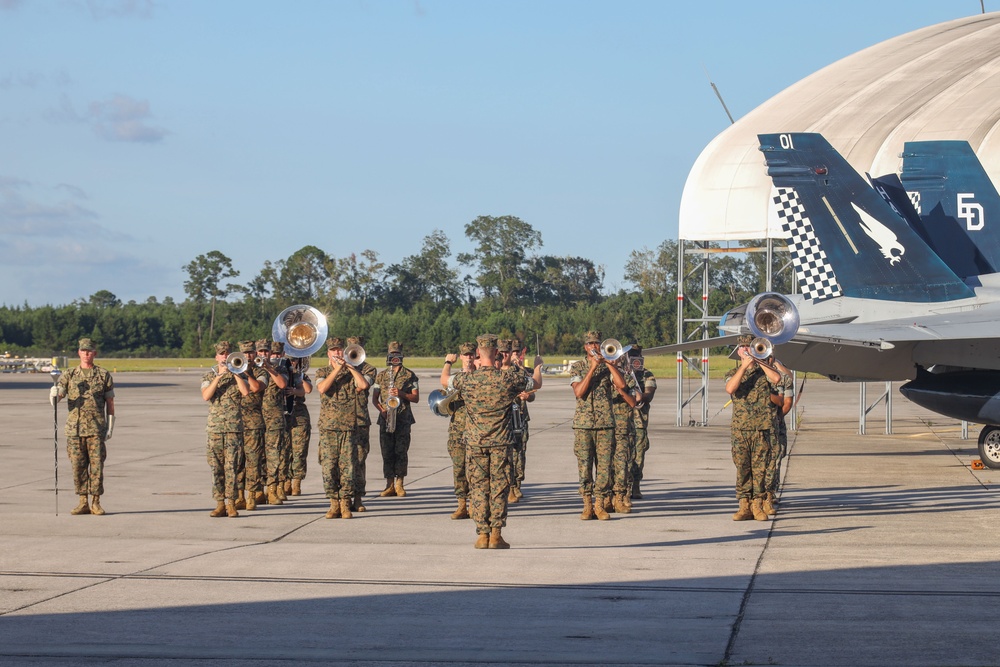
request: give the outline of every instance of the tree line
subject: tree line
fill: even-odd
[[[257,275],[243,283],[230,258],[217,249],[201,254],[185,265],[184,302],[150,297],[144,302],[121,302],[109,289],[61,306],[0,306],[0,345],[13,354],[44,356],[72,353],[80,337],[89,336],[97,342],[104,357],[209,357],[217,339],[242,340],[270,337],[272,321],[284,308],[298,303],[313,305],[327,315],[332,335],[365,335],[368,352],[377,355],[392,340],[401,341],[408,356],[438,356],[488,330],[503,337],[517,336],[544,354],[578,354],[582,332],[596,328],[627,343],[637,342],[648,347],[676,340],[678,265],[676,240],[667,239],[654,249],[644,247],[631,252],[625,268],[625,282],[632,287],[612,294],[603,293],[604,269],[588,258],[541,254],[542,236],[531,225],[513,216],[480,216],[465,226],[465,234],[476,250],[452,257],[449,238],[438,229],[424,238],[420,252],[387,266],[374,249],[338,258],[310,244],[284,259],[267,260]],[[718,315],[764,289],[765,254],[710,253],[685,255],[685,284],[692,278],[700,297],[702,262],[709,263],[708,312]],[[774,259],[772,288],[788,292],[788,271],[780,271],[783,260]],[[744,241],[743,248],[759,246],[763,241]],[[685,318],[699,318],[698,313],[686,312]]]

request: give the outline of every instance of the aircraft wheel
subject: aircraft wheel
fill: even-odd
[[[1000,469],[1000,426],[988,425],[983,427],[980,433],[978,441],[978,446],[981,459],[985,466],[994,469]]]

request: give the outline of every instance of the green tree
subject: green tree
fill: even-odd
[[[527,258],[529,252],[542,246],[541,234],[529,224],[514,216],[480,216],[465,226],[465,236],[476,245],[476,252],[459,254],[457,259],[461,264],[475,267],[477,271],[476,280],[485,297],[496,299],[504,310],[512,308],[524,297],[530,297],[530,290],[525,290],[530,272]]]
[[[390,282],[386,297],[388,307],[398,307],[408,311],[416,304],[422,302],[430,302],[439,307],[448,306],[454,307],[460,302],[461,286],[457,271],[449,266],[448,259],[451,255],[449,239],[442,230],[435,230],[424,238],[421,253],[404,258],[399,264],[394,264],[387,269],[386,274]]]
[[[214,339],[216,305],[218,300],[223,299],[233,293],[245,290],[242,286],[230,283],[223,285],[223,281],[239,276],[239,272],[233,268],[231,259],[219,251],[213,250],[206,254],[200,255],[183,268],[187,271],[189,279],[184,282],[184,289],[190,300],[200,310],[206,302],[210,303],[209,339]],[[202,325],[200,315],[197,319],[197,342],[199,350],[203,349]]]

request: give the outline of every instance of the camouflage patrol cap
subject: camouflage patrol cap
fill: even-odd
[[[465,342],[460,345],[459,350],[461,355],[475,354],[476,349],[476,344],[469,342]]]
[[[229,341],[220,341],[215,344],[215,349],[216,355],[224,354],[226,355],[230,354],[232,350],[231,345]]]
[[[512,350],[512,341],[509,339],[500,339],[498,341],[497,348],[499,352],[506,353],[510,353]]]
[[[84,337],[79,340],[78,350],[83,351],[96,351],[96,347],[94,343],[91,338]]]
[[[239,348],[240,352],[245,353],[251,353],[255,351],[255,344],[253,340],[248,340],[244,341],[239,341]]]
[[[740,335],[737,339],[737,346],[749,346],[753,341],[755,337],[750,334]]]
[[[358,345],[363,347],[365,343],[366,339],[364,336],[354,336],[346,338],[347,345]]]
[[[270,341],[266,338],[263,338],[256,341],[256,351],[270,351],[271,347]]]
[[[388,354],[402,354],[403,351],[401,343],[397,341],[393,341],[388,344]]]
[[[277,354],[284,354],[285,344],[282,342],[272,341],[270,345],[270,352]]]
[[[339,337],[329,337],[326,341],[326,347],[328,350],[337,349],[344,349],[344,340]]]
[[[592,330],[585,333],[582,341],[586,344],[591,343],[600,343],[602,340],[602,334],[600,330]]]
[[[483,334],[477,337],[477,344],[479,348],[488,349],[497,349],[498,337],[493,334]]]
[[[517,338],[511,339],[511,349],[513,352],[517,352],[521,351],[523,346],[521,341]]]
[[[643,348],[640,344],[633,344],[630,349],[628,353],[629,357],[634,357],[643,356],[641,355]]]

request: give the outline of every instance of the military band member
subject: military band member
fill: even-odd
[[[106,441],[111,439],[115,421],[114,384],[111,374],[94,363],[97,353],[96,346],[90,338],[81,338],[78,344],[79,365],[59,376],[57,383],[50,390],[50,402],[54,407],[61,398],[67,398],[68,414],[65,429],[67,440],[67,452],[72,466],[75,490],[79,498],[78,505],[70,512],[74,515],[87,514],[104,515],[105,511],[100,504],[100,498],[104,493],[104,479],[103,470],[106,457]],[[88,506],[88,494],[92,502]]]
[[[765,513],[771,516],[776,515],[777,497],[777,491],[780,485],[780,470],[781,462],[787,452],[787,430],[785,417],[792,407],[794,396],[794,383],[792,379],[792,372],[772,355],[767,361],[780,372],[780,381],[772,393],[772,402],[774,406],[775,417],[769,460],[765,480],[766,492],[762,507]]]
[[[404,359],[401,343],[394,341],[389,343],[386,369],[377,374],[372,391],[372,401],[380,413],[378,418],[380,445],[383,462],[383,475],[386,480],[386,487],[381,493],[381,497],[394,496],[405,496],[404,479],[408,471],[408,452],[410,444],[411,425],[415,422],[410,404],[419,401],[419,388],[417,376],[402,364]],[[391,407],[389,403],[399,403],[395,408]]]
[[[237,481],[238,497],[236,503],[237,510],[244,509],[251,511],[256,510],[257,500],[264,486],[261,477],[262,462],[264,455],[264,423],[261,408],[268,376],[267,372],[255,364],[255,345],[253,340],[239,342],[240,351],[247,357],[246,377],[249,394],[242,399],[241,406],[244,426],[242,455],[238,458]]]
[[[570,369],[570,382],[576,398],[576,408],[573,421],[574,437],[574,452],[577,458],[579,479],[579,491],[583,499],[584,509],[580,516],[582,520],[598,519],[605,520],[611,518],[605,508],[605,502],[612,490],[612,460],[614,448],[614,420],[611,405],[612,396],[625,388],[625,381],[619,370],[602,356],[600,351],[601,331],[593,330],[587,332],[583,338],[586,360],[574,362]]]
[[[627,355],[623,355],[608,365],[619,371],[625,382],[625,388],[619,389],[616,385],[612,392],[612,411],[614,419],[614,450],[612,459],[613,495],[605,505],[605,510],[621,513],[631,513],[630,491],[632,484],[631,474],[635,448],[634,409],[638,403],[640,394],[637,383],[628,369]]]
[[[474,548],[508,549],[510,545],[503,539],[501,531],[506,524],[510,477],[510,452],[513,440],[511,429],[511,413],[514,399],[519,393],[532,389],[531,382],[521,372],[508,365],[496,368],[494,364],[498,338],[490,333],[478,337],[479,367],[472,372],[452,375],[449,380],[450,386],[466,402],[467,425],[464,433],[472,517],[476,523],[478,537]],[[452,353],[446,357],[446,362],[454,363],[456,355]]]
[[[765,484],[766,472],[770,450],[770,440],[774,417],[771,395],[773,387],[781,381],[778,372],[760,364],[750,353],[749,347],[754,337],[750,335],[741,335],[737,342],[736,354],[740,362],[737,367],[727,372],[725,389],[732,396],[732,418],[731,423],[732,455],[736,471],[736,495],[739,502],[739,509],[733,516],[733,520],[747,520],[752,518],[764,522],[768,517],[762,506],[766,491]]]
[[[459,520],[469,518],[467,501],[469,490],[466,466],[466,450],[463,436],[467,421],[464,398],[451,398],[451,413],[449,420],[447,448],[453,465],[453,481],[457,505],[456,511],[451,515],[452,519]],[[474,343],[466,342],[459,345],[459,357],[461,361],[460,373],[470,373],[475,369],[476,347]],[[441,372],[440,381],[443,388],[448,389],[454,360],[450,361],[446,359]]]
[[[215,345],[215,367],[203,376],[201,386],[202,399],[210,403],[206,430],[208,435],[207,458],[212,474],[212,494],[218,505],[209,515],[213,517],[237,517],[238,513],[235,504],[237,494],[236,467],[238,453],[242,448],[243,423],[242,414],[242,399],[250,393],[246,379],[240,375],[230,372],[226,361],[232,350],[229,341],[221,341]]]
[[[275,392],[275,403],[282,405],[282,436],[278,443],[278,470],[275,494],[279,501],[285,501],[291,493],[291,445],[288,419],[291,413],[292,403],[284,392],[291,382],[291,368],[289,359],[285,355],[285,343],[278,341],[272,341],[270,360],[285,380],[285,385]]]
[[[321,397],[321,406],[318,427],[320,432],[319,455],[325,492],[330,501],[330,507],[325,516],[329,519],[340,517],[347,519],[353,518],[351,506],[354,497],[355,431],[357,423],[357,395],[369,387],[368,382],[358,369],[346,363],[343,356],[344,340],[339,337],[331,337],[326,340],[329,365],[317,370],[315,386]]]
[[[282,362],[284,344],[277,341],[271,341],[269,347],[269,381],[264,391],[264,398],[262,402],[262,413],[265,424],[265,451],[267,494],[267,504],[280,505],[288,498],[283,488],[287,473],[283,464],[287,461],[287,426],[285,414],[286,404],[284,389],[289,385],[288,365]]]
[[[363,504],[363,498],[366,494],[366,478],[367,474],[366,461],[370,452],[370,431],[371,421],[368,404],[372,385],[374,385],[377,372],[377,368],[366,360],[358,364],[358,369],[370,386],[357,394],[358,403],[357,410],[358,419],[355,432],[355,463],[353,511],[363,512],[367,509]],[[347,337],[348,346],[357,345],[364,349],[365,337]]]
[[[291,453],[290,462],[291,496],[301,496],[301,485],[306,476],[311,432],[311,420],[304,396],[312,392],[313,386],[306,372],[309,362],[308,356],[290,360],[290,376],[289,383],[284,390],[286,398],[286,409],[288,397],[292,397],[292,411],[287,417],[288,435]]]
[[[633,466],[631,499],[642,499],[640,486],[643,476],[645,457],[649,448],[648,425],[650,404],[654,397],[657,386],[654,374],[644,367],[644,360],[641,345],[634,345],[629,353],[629,360],[642,393],[640,402],[634,410],[635,442],[635,456]]]
[[[540,361],[532,367],[526,366],[524,360],[527,349],[518,338],[510,339],[510,364],[518,369],[527,377],[533,378],[533,390],[521,392],[515,400],[514,411],[518,418],[514,424],[519,424],[519,428],[515,428],[515,438],[512,450],[512,476],[510,493],[508,499],[508,503],[516,503],[523,497],[522,484],[525,478],[526,460],[526,451],[529,434],[529,428],[530,416],[527,403],[534,402],[537,391],[542,387],[542,365]]]

